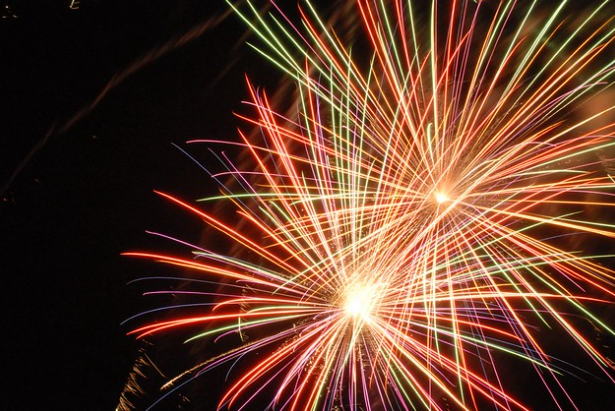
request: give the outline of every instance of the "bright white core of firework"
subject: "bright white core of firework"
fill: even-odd
[[[346,314],[351,318],[368,322],[370,321],[374,310],[375,302],[378,298],[378,287],[361,285],[356,285],[347,291],[343,304],[343,308]]]
[[[436,192],[435,194],[435,198],[438,203],[441,204],[445,202],[450,201],[450,199],[446,193],[442,192]]]

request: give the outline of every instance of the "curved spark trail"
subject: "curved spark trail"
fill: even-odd
[[[249,367],[231,379],[218,407],[242,410],[265,399],[269,410],[445,410],[444,397],[458,409],[530,410],[512,393],[499,364],[502,357],[515,357],[535,368],[537,376],[559,409],[578,409],[562,382],[570,371],[547,350],[539,330],[552,329],[586,354],[605,377],[615,382],[610,359],[588,337],[574,318],[580,315],[606,334],[615,334],[590,308],[615,298],[615,273],[598,262],[613,257],[572,246],[571,238],[581,238],[584,243],[613,240],[615,224],[598,216],[612,212],[615,183],[609,169],[615,149],[613,104],[596,105],[597,97],[609,92],[614,70],[615,24],[600,18],[609,7],[606,2],[569,22],[565,1],[546,12],[537,2],[433,1],[427,8],[406,1],[356,1],[365,34],[351,47],[334,34],[308,1],[301,3],[301,24],[295,24],[273,3],[276,12],[262,17],[252,5],[235,10],[261,39],[259,51],[291,78],[297,86],[296,119],[277,112],[264,93],[250,85],[252,114],[239,116],[250,126],[261,131],[257,138],[242,134],[241,146],[251,161],[243,168],[223,158],[227,171],[213,176],[218,180],[230,175],[236,183],[221,186],[221,196],[203,200],[228,203],[236,212],[241,224],[208,213],[174,196],[160,193],[245,250],[234,256],[194,245],[192,258],[153,253],[126,253],[189,269],[196,275],[229,284],[212,309],[201,314],[153,323],[133,330],[139,336],[216,324],[193,337],[238,340],[237,347],[196,367],[176,381],[246,360]],[[237,337],[253,336],[243,344]],[[212,145],[225,142],[197,140]]]

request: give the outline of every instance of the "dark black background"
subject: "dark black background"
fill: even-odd
[[[1,410],[114,410],[139,346],[126,333],[131,328],[120,323],[143,308],[139,287],[126,285],[135,278],[164,273],[163,269],[119,256],[122,251],[160,245],[143,232],[147,229],[175,233],[181,230],[181,238],[197,238],[203,227],[179,213],[153,193],[154,188],[194,199],[214,192],[210,178],[172,145],[194,138],[236,139],[237,120],[233,114],[247,95],[244,76],[247,71],[259,86],[276,83],[271,68],[243,44],[244,26],[233,16],[204,32],[202,36],[143,67],[108,92],[100,102],[66,130],[62,128],[93,102],[112,78],[142,56],[202,22],[227,11],[223,0],[125,0],[119,1],[83,0],[72,10],[70,0],[6,0],[0,4],[2,14],[0,44],[1,141],[0,152],[0,288],[2,292],[2,389]],[[614,393],[613,386],[589,377],[589,384],[572,384],[584,410],[607,410]],[[534,404],[540,404],[545,392],[525,380],[524,373],[533,371],[529,367],[519,368],[510,361],[510,377]]]
[[[253,53],[246,53],[241,40],[246,28],[234,18],[227,19],[195,40],[172,51],[126,78],[65,132],[57,132],[93,102],[110,80],[140,57],[228,9],[222,0],[190,1],[135,0],[109,1],[84,0],[73,10],[69,0],[14,0],[1,3],[0,89],[3,109],[1,113],[0,184],[3,188],[0,206],[0,287],[2,291],[2,383],[1,410],[113,410],[133,363],[136,345],[121,322],[142,309],[138,291],[126,285],[130,280],[152,274],[151,267],[120,256],[121,251],[149,248],[145,229],[183,231],[182,235],[193,238],[203,227],[193,220],[188,221],[152,192],[156,188],[194,199],[212,191],[210,179],[171,144],[194,138],[235,139],[237,124],[233,114],[246,94],[245,71],[265,78],[267,73]],[[43,140],[53,126],[49,139]]]

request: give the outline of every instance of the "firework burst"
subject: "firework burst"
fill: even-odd
[[[604,333],[615,333],[587,307],[613,299],[615,273],[597,262],[609,253],[598,254],[578,242],[615,237],[615,225],[594,218],[612,207],[615,183],[609,173],[615,147],[612,104],[596,104],[598,96],[608,93],[615,62],[607,58],[615,40],[615,25],[598,17],[609,7],[605,2],[588,13],[568,20],[565,2],[547,11],[535,3],[452,1],[417,7],[410,2],[356,1],[365,32],[350,48],[325,24],[308,1],[301,4],[301,26],[293,24],[274,3],[276,12],[264,18],[249,4],[237,12],[257,34],[264,45],[257,49],[297,83],[296,116],[281,115],[264,94],[250,85],[252,114],[240,117],[261,132],[257,137],[242,136],[241,148],[249,155],[251,166],[240,168],[224,158],[228,172],[213,175],[219,181],[230,174],[233,184],[221,184],[222,195],[204,200],[229,203],[237,212],[243,225],[233,224],[170,195],[160,194],[194,214],[244,250],[232,256],[193,244],[194,259],[151,253],[129,253],[190,269],[228,284],[211,311],[139,327],[133,333],[144,336],[181,327],[216,326],[192,338],[242,338],[236,348],[203,362],[171,383],[196,376],[217,367],[244,361],[250,366],[230,381],[219,408],[248,409],[265,397],[268,410],[375,410],[446,409],[443,397],[457,409],[529,410],[510,390],[499,364],[503,356],[513,356],[530,365],[559,409],[577,408],[561,379],[567,368],[547,351],[539,330],[551,328],[584,351],[606,378],[613,380],[610,360],[587,338],[572,315],[587,319]],[[220,141],[198,140],[213,145]]]

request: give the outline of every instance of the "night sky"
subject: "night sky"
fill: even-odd
[[[199,239],[203,226],[163,201],[153,190],[163,190],[192,200],[216,192],[208,176],[174,146],[193,138],[235,139],[238,122],[233,112],[242,110],[241,102],[247,95],[245,72],[258,85],[274,87],[278,79],[269,66],[244,44],[245,27],[233,16],[221,19],[227,8],[222,0],[106,0],[82,0],[71,7],[71,0],[3,0],[0,23],[0,95],[2,100],[0,145],[0,267],[3,308],[2,410],[114,410],[140,345],[126,334],[131,328],[121,322],[149,306],[139,294],[149,286],[128,284],[137,278],[165,274],[165,268],[120,256],[127,250],[161,249],[161,242],[146,235],[145,230],[168,232],[189,239]],[[218,21],[196,39],[163,55],[127,76],[97,100],[112,79],[148,54],[212,18]],[[614,387],[589,376],[587,384],[571,384],[585,410],[607,410],[615,397]],[[539,392],[521,374],[518,378],[520,391]],[[541,404],[537,396],[530,401]]]
[[[0,46],[2,111],[1,115],[0,184],[3,188],[0,206],[0,244],[3,299],[3,385],[0,408],[4,410],[114,410],[138,348],[120,322],[142,310],[140,292],[126,284],[131,280],[153,274],[154,267],[119,256],[124,250],[145,249],[151,240],[144,230],[174,230],[188,237],[197,235],[203,227],[192,219],[187,221],[152,192],[156,188],[193,199],[213,191],[208,176],[171,144],[181,144],[192,138],[235,138],[237,125],[233,113],[246,95],[245,74],[248,65],[255,76],[261,71],[252,52],[247,56],[240,40],[246,29],[234,18],[224,20],[195,40],[142,67],[104,95],[97,105],[91,105],[114,77],[143,56],[227,10],[223,1],[111,1],[83,0],[71,10],[69,0],[48,1],[16,0],[2,3]],[[66,127],[76,116],[79,120]]]

